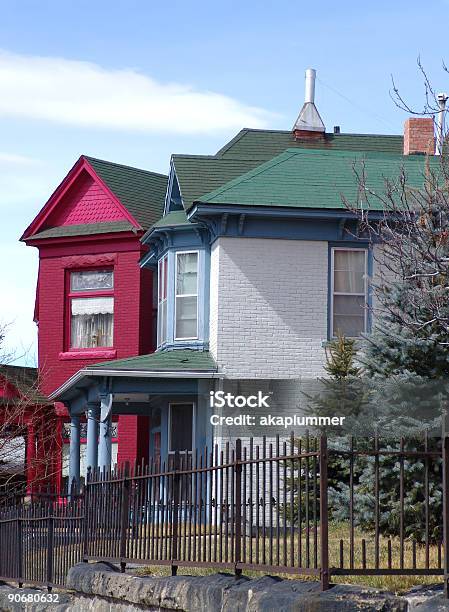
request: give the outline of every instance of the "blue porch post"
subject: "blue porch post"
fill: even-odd
[[[69,463],[69,494],[71,491],[73,486],[78,487],[80,480],[80,416],[72,416],[70,424],[70,440]]]
[[[93,470],[98,467],[98,436],[100,416],[100,407],[98,404],[89,402],[87,408],[87,441],[86,464],[86,471],[89,467]]]
[[[109,393],[106,395],[101,395],[99,435],[98,460],[98,465],[102,471],[106,471],[111,466],[112,458],[111,429],[111,419],[112,397]]]

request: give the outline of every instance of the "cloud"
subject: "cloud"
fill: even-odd
[[[51,168],[42,160],[18,154],[0,151],[0,209],[3,216],[7,211],[9,215],[25,217],[28,204],[34,209],[37,202],[41,202],[47,198],[52,184]],[[1,226],[2,231],[11,219],[6,219],[4,215]],[[2,240],[5,240],[4,232],[2,232]]]
[[[0,167],[7,164],[10,165],[32,165],[36,164],[41,163],[40,160],[21,155],[10,153],[0,151]]]
[[[0,116],[45,120],[65,124],[108,129],[142,131],[171,132],[191,134],[252,127],[258,128],[265,127],[275,115],[262,109],[246,105],[233,98],[210,91],[201,91],[189,85],[159,82],[134,69],[105,69],[97,64],[60,58],[19,55],[0,50],[0,80],[2,91],[0,98]]]

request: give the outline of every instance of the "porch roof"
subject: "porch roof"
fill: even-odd
[[[81,369],[49,396],[53,400],[63,400],[76,395],[76,390],[89,385],[87,381],[97,378],[140,378],[182,379],[215,378],[217,374],[217,366],[209,351],[205,351],[189,349],[177,349],[168,351],[159,351],[151,354],[98,363]]]

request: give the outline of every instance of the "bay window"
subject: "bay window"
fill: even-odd
[[[175,285],[175,340],[197,339],[198,335],[198,252],[176,252]]]
[[[171,346],[175,343],[185,346],[199,343],[202,336],[202,318],[200,312],[201,304],[204,304],[204,290],[201,285],[200,277],[204,272],[204,257],[200,250],[169,250],[158,262],[157,320],[157,344],[158,348]]]
[[[157,329],[158,347],[167,341],[167,293],[168,281],[167,277],[168,269],[168,255],[165,255],[158,263],[158,300],[157,323]]]
[[[113,347],[114,307],[114,279],[112,270],[88,270],[70,272],[69,297],[70,339],[70,349],[77,349],[103,347]]]
[[[331,334],[334,338],[339,334],[349,337],[358,337],[367,330],[367,249],[357,248],[352,249],[336,247],[332,249],[331,260]]]

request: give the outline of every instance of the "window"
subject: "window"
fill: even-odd
[[[158,346],[164,344],[167,340],[167,285],[168,256],[166,254],[158,263],[158,305],[157,322],[158,328],[157,330]]]
[[[198,252],[177,252],[176,257],[175,288],[175,340],[197,339],[198,335],[198,262]]]
[[[193,449],[194,427],[194,404],[190,403],[169,404],[169,453],[180,452],[191,452]]]
[[[357,337],[367,330],[367,249],[355,249],[333,248],[332,253],[332,303],[331,307],[332,337],[341,334],[348,337]]]
[[[75,349],[104,347],[113,347],[114,299],[113,295],[114,281],[112,270],[97,270],[93,271],[70,272],[69,302],[70,314],[70,348]]]

